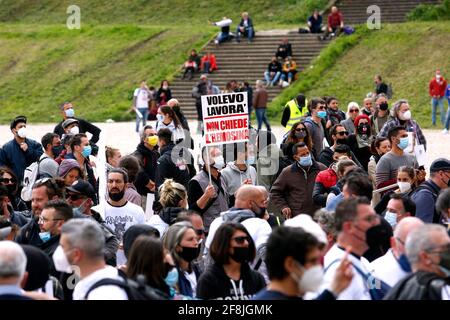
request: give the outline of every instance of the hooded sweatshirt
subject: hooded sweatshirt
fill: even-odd
[[[241,273],[239,281],[235,281],[227,276],[223,267],[215,263],[208,268],[200,277],[197,284],[197,298],[208,300],[212,299],[225,300],[250,300],[255,294],[266,286],[263,276],[259,273],[251,269],[247,263],[243,263],[241,266]]]
[[[236,166],[235,162],[229,162],[225,168],[221,171],[222,177],[227,187],[228,193],[232,196],[236,191],[243,183],[243,181],[247,179],[251,179],[253,185],[256,185],[257,175],[256,170],[252,165],[247,165],[246,171],[242,171]]]

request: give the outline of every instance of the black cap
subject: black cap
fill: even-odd
[[[123,245],[124,253],[127,259],[128,259],[130,249],[131,249],[132,245],[137,238],[141,235],[154,236],[159,239],[160,235],[159,231],[155,228],[145,224],[137,224],[132,226],[126,230],[123,236]]]
[[[15,128],[18,123],[22,123],[22,122],[26,124],[27,122],[27,118],[24,116],[18,116],[11,122],[10,127],[11,131],[14,127]]]
[[[28,273],[28,278],[24,289],[28,291],[33,291],[38,289],[44,287],[49,278],[51,270],[52,262],[49,256],[45,252],[38,248],[34,246],[28,245],[21,245],[21,246],[25,253],[27,260],[26,270]]]
[[[430,172],[435,172],[443,170],[444,171],[450,171],[450,160],[443,158],[439,158],[434,161],[433,162],[430,167]]]
[[[74,193],[83,195],[94,200],[95,198],[95,191],[91,184],[81,179],[76,181],[70,186],[65,188],[69,191]]]

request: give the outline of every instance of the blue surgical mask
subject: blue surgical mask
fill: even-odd
[[[300,157],[299,161],[298,159],[298,164],[303,167],[308,167],[312,165],[312,161],[311,154],[306,155],[308,156]]]
[[[405,254],[403,254],[398,258],[398,262],[402,270],[406,272],[410,272],[412,271],[411,266]]]
[[[404,150],[408,147],[409,143],[409,137],[403,137],[405,138],[400,138],[400,142],[396,145],[401,149]]]
[[[384,219],[391,225],[392,229],[393,227],[394,229],[397,224],[397,214],[389,211],[386,211]]]
[[[326,111],[325,111],[321,110],[323,111],[318,111],[317,116],[323,119],[325,119],[327,115]]]
[[[65,111],[66,116],[70,118],[73,117],[74,117],[74,110],[75,109],[71,108],[66,110]]]
[[[82,155],[86,158],[88,158],[91,154],[92,149],[90,145],[86,146],[84,146],[82,153]]]
[[[247,160],[246,161],[246,165],[251,165],[255,163],[255,157],[253,156],[249,156]]]
[[[41,232],[40,231],[39,236],[43,242],[47,242],[49,239],[50,241],[51,235],[49,231],[46,232]]]
[[[175,287],[177,285],[179,274],[178,276],[178,271],[174,266],[168,273],[164,280],[165,280],[165,283],[171,288]]]

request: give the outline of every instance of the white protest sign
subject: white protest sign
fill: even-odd
[[[234,143],[241,142],[245,142],[249,140],[249,134],[247,92],[238,92],[236,93],[229,93],[213,95],[206,95],[201,97],[202,103],[204,134],[204,141],[206,146]]]

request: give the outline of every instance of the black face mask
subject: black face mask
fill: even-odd
[[[187,261],[189,263],[197,258],[200,252],[200,246],[196,246],[198,247],[182,247],[182,250],[179,254],[183,260]]]
[[[296,138],[300,139],[304,139],[306,137],[306,133],[304,132],[296,132],[295,135]]]
[[[387,102],[384,102],[379,105],[380,110],[384,111],[388,110],[388,106],[389,107]]]
[[[342,139],[338,139],[336,140],[337,144],[344,145],[348,144],[347,143],[347,138],[340,138]]]
[[[114,201],[119,201],[124,197],[125,191],[126,190],[123,190],[118,193],[112,193],[108,191],[109,198]]]
[[[17,189],[17,185],[15,184],[8,184],[10,185],[6,185],[6,187],[8,191],[8,195],[10,196],[14,196],[16,193]]]
[[[370,135],[370,126],[367,124],[360,124],[358,127],[358,134],[365,135]]]
[[[234,253],[229,256],[235,261],[239,263],[244,263],[249,261],[249,248],[247,247],[234,247]]]
[[[54,158],[57,158],[59,156],[63,149],[63,146],[61,145],[59,146],[53,146],[52,148],[52,152],[54,156]]]
[[[390,247],[390,238],[392,235],[392,230],[390,231],[380,223],[377,225],[370,228],[366,231],[366,242],[370,250],[379,251],[384,254],[385,249]]]
[[[252,210],[255,214],[255,217],[259,218],[263,218],[265,214],[267,209],[264,207],[262,207],[256,206],[257,209],[255,210],[252,209]]]

